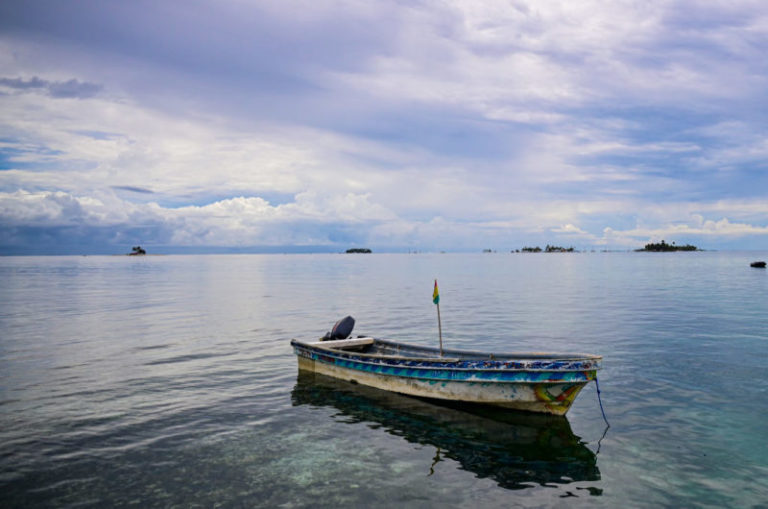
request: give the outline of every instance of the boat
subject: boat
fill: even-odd
[[[751,267],[756,268],[766,268],[766,262],[764,261],[755,261],[750,264]]]
[[[584,386],[595,379],[602,363],[602,356],[589,354],[545,353],[489,353],[476,351],[433,348],[364,336],[348,339],[355,319],[348,317],[337,322],[332,331],[318,341],[306,342],[295,339],[290,341],[298,360],[299,371],[312,372],[363,385],[412,396],[442,400],[490,405],[516,410],[558,415],[565,415]]]

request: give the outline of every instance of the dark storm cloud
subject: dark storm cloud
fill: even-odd
[[[102,86],[92,83],[79,81],[75,79],[71,79],[67,81],[48,81],[35,76],[27,80],[20,78],[0,78],[0,85],[21,91],[40,90],[55,98],[89,98],[94,96],[102,90]]]

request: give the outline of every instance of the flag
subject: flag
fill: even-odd
[[[433,303],[437,305],[439,304],[440,297],[439,296],[437,281],[435,280],[433,295]]]

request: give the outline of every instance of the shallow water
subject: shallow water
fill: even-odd
[[[762,416],[768,405],[768,301],[768,272],[748,267],[767,253],[703,253],[635,253],[424,255],[272,255],[0,258],[0,506],[9,507],[139,506],[144,507],[314,507],[319,506],[422,507],[426,504],[545,507],[642,506],[763,507],[768,499],[768,429]],[[439,279],[444,342],[449,347],[511,351],[542,350],[590,352],[605,356],[599,382],[610,428],[606,431],[593,383],[582,392],[565,420],[439,405],[321,378],[299,377],[289,338],[318,338],[339,318],[349,313],[357,319],[356,333],[431,345],[436,343],[436,316],[431,297],[433,278]]]

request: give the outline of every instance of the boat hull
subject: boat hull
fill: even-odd
[[[303,371],[316,373],[380,389],[413,396],[491,405],[517,410],[558,415],[565,415],[580,391],[588,382],[595,379],[598,364],[589,362],[575,367],[583,369],[498,369],[504,364],[488,362],[488,369],[467,369],[459,359],[449,360],[435,359],[432,363],[423,360],[367,358],[346,352],[336,352],[325,349],[315,349],[309,345],[293,342],[294,350],[298,357],[298,368]],[[561,364],[573,367],[573,362]]]

